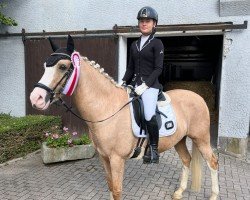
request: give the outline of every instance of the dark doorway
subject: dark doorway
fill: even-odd
[[[158,78],[164,87],[164,91],[175,89],[185,89],[194,91],[204,98],[210,110],[211,126],[211,142],[214,147],[217,147],[218,129],[218,117],[219,97],[220,83],[222,59],[223,35],[201,35],[197,36],[183,36],[157,37],[162,40],[165,49],[164,64],[164,69],[162,75]],[[129,50],[132,42],[138,38],[131,38],[127,40],[128,48],[128,59],[129,57]]]

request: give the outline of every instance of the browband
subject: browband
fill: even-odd
[[[71,56],[67,55],[69,54],[61,53],[52,53],[51,56],[56,55],[62,55],[68,57],[70,60],[71,58]]]

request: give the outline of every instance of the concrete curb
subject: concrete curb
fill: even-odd
[[[34,156],[36,154],[40,153],[41,152],[40,148],[39,150],[33,152],[26,155],[22,157],[13,159],[6,162],[0,164],[0,167],[8,165],[16,162],[22,160],[27,159]]]

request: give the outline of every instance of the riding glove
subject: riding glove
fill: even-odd
[[[147,88],[148,90],[148,86],[144,83],[142,83],[142,84],[136,87],[135,90],[136,94],[140,96],[141,95],[143,94],[143,91],[144,93]]]

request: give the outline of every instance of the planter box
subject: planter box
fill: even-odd
[[[41,150],[42,159],[45,164],[58,162],[74,160],[82,159],[86,159],[91,158],[94,156],[95,152],[95,150],[92,144],[88,145],[78,145],[71,147],[51,148],[47,147],[45,141],[42,145]]]

